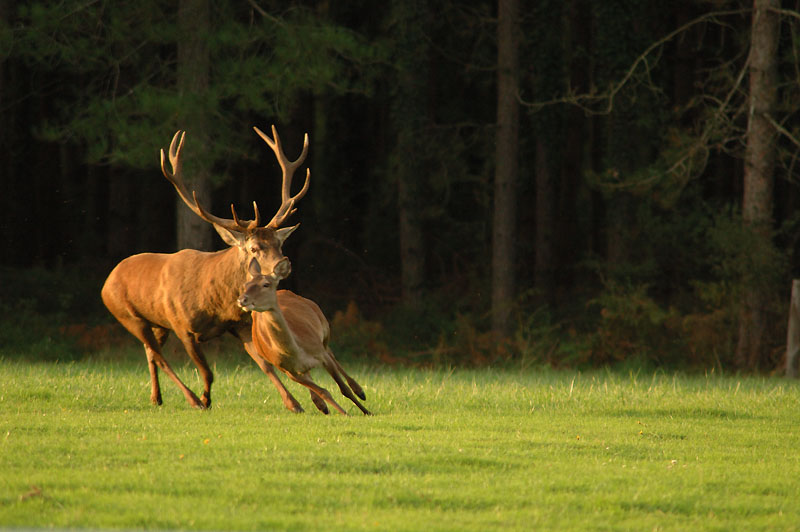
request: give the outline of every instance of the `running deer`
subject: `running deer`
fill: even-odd
[[[287,260],[282,253],[281,246],[298,226],[280,227],[295,210],[294,204],[308,192],[311,170],[306,171],[305,183],[297,194],[291,196],[291,185],[294,173],[307,157],[309,135],[305,134],[303,150],[297,160],[291,161],[286,157],[274,125],[271,138],[258,129],[254,129],[273,151],[282,169],[282,203],[271,220],[263,226],[257,203],[253,202],[255,220],[240,220],[232,204],[232,219],[220,218],[208,213],[200,204],[195,192],[190,195],[183,181],[181,153],[186,132],[179,131],[173,136],[168,155],[172,171],[167,170],[164,151],[161,149],[161,168],[164,175],[174,186],[182,201],[201,218],[211,224],[230,248],[215,252],[186,249],[171,254],[143,253],[126,258],[113,269],[102,288],[103,302],[120,323],[144,344],[151,380],[151,402],[160,406],[162,402],[158,373],[159,367],[180,388],[190,405],[199,408],[210,408],[213,374],[200,347],[200,343],[229,332],[241,339],[247,352],[276,386],[287,409],[302,413],[302,407],[283,385],[272,367],[259,356],[252,343],[250,316],[237,305],[240,287],[247,279],[247,269],[250,259],[256,258],[269,266]],[[187,353],[198,369],[204,384],[204,391],[200,399],[180,380],[161,353],[161,349],[170,331],[174,331]]]
[[[348,415],[327,390],[314,383],[309,373],[311,369],[321,366],[331,375],[343,394],[348,398],[366,415],[371,414],[356,398],[366,399],[362,387],[345,372],[334,356],[329,346],[330,326],[317,304],[288,290],[277,290],[278,282],[289,275],[291,266],[287,257],[278,261],[270,274],[263,274],[257,258],[251,258],[248,270],[251,277],[238,301],[242,308],[252,312],[252,338],[259,355],[297,382],[310,389],[314,403],[321,412],[329,414],[326,401],[342,414]]]

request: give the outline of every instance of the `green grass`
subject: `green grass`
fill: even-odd
[[[288,384],[308,412],[299,416],[286,411],[268,380],[247,359],[217,360],[212,410],[192,411],[172,383],[163,378],[164,406],[149,405],[149,381],[143,354],[137,359],[39,363],[0,358],[0,527],[41,527],[111,529],[291,530],[794,530],[800,526],[800,429],[800,389],[795,382],[765,378],[536,370],[414,370],[346,364],[352,375],[364,386],[374,417],[365,417],[335,389],[327,375],[317,374],[317,381],[330,390],[353,416],[323,415],[314,409],[305,390]],[[183,366],[179,373],[192,388],[199,386],[192,367]]]

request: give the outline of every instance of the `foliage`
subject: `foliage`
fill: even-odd
[[[383,325],[379,322],[365,319],[360,312],[355,302],[350,301],[344,311],[337,311],[330,322],[332,334],[331,343],[333,350],[337,353],[337,357],[366,360],[379,360],[388,361],[389,350],[383,339]]]
[[[384,47],[378,42],[370,43],[354,31],[339,26],[302,7],[289,10],[280,17],[270,17],[249,13],[244,4],[213,2],[212,33],[206,37],[212,64],[208,91],[192,96],[175,92],[176,45],[182,37],[176,29],[175,12],[171,4],[152,0],[131,4],[104,1],[100,2],[35,3],[20,7],[19,17],[22,28],[18,33],[16,50],[37,71],[46,65],[51,72],[75,81],[62,87],[46,87],[57,114],[38,127],[44,139],[77,142],[89,146],[88,160],[149,169],[163,139],[155,131],[170,132],[183,127],[179,120],[190,108],[204,108],[213,119],[214,142],[196,154],[218,164],[232,156],[244,157],[240,147],[256,116],[288,118],[303,93],[321,94],[370,93],[378,67],[384,60]]]
[[[776,368],[780,361],[779,351],[785,334],[785,298],[779,297],[783,280],[787,278],[788,258],[785,253],[744,226],[736,210],[706,205],[703,209],[689,208],[685,217],[679,212],[665,211],[658,214],[651,211],[640,217],[635,229],[647,237],[640,255],[651,258],[633,267],[606,268],[604,263],[599,265],[598,271],[604,280],[604,287],[587,305],[587,309],[598,309],[596,328],[590,336],[592,353],[583,360],[599,364],[638,358],[659,365],[707,368],[732,366],[735,347],[738,315],[743,290],[750,285],[771,295],[769,312],[772,317],[770,329],[773,357],[766,365]],[[660,272],[658,286],[646,283],[655,277],[654,272]]]
[[[3,361],[0,365],[0,418],[4,430],[0,443],[0,526],[97,529],[317,530],[322,521],[328,530],[588,530],[621,528],[677,530],[790,529],[800,520],[800,505],[795,497],[798,461],[786,459],[798,437],[796,411],[800,390],[794,383],[717,375],[687,377],[681,373],[557,372],[544,369],[491,371],[425,371],[370,365],[347,368],[364,385],[373,417],[324,416],[314,410],[300,416],[287,412],[256,366],[218,363],[215,407],[203,413],[190,409],[174,386],[165,386],[165,405],[157,408],[148,404],[148,379],[144,361],[139,357],[102,363],[92,361],[52,364]],[[191,369],[178,367],[181,377],[191,381]]]
[[[104,309],[99,297],[100,287],[95,276],[87,275],[86,268],[68,268],[58,271],[36,268],[20,270],[3,267],[0,271],[0,277],[3,281],[0,285],[0,350],[6,353],[33,353],[37,361],[76,360],[84,356],[87,346],[78,345],[66,332],[69,326],[79,323],[90,326],[97,324]]]
[[[678,334],[679,318],[675,309],[664,309],[647,294],[648,289],[647,285],[631,286],[620,285],[610,282],[599,296],[589,302],[589,308],[598,308],[600,316],[598,327],[592,338],[591,361],[601,364],[639,358],[661,365],[673,363],[680,359],[682,347]]]
[[[81,339],[108,318],[94,290],[77,290],[81,284],[102,282],[102,267],[126,254],[169,248],[174,196],[158,174],[158,151],[192,108],[209,112],[209,143],[190,131],[186,149],[214,164],[213,212],[257,200],[262,207],[274,197],[252,179],[266,170],[253,149],[252,125],[285,124],[292,133],[311,132],[312,190],[298,210],[303,226],[287,245],[301,289],[318,288],[333,308],[355,299],[359,305],[343,312],[333,332],[337,350],[409,364],[490,365],[517,359],[528,365],[583,366],[614,362],[719,367],[730,365],[742,291],[753,286],[769,294],[773,344],[765,369],[778,364],[790,268],[797,260],[798,60],[796,6],[783,5],[780,50],[780,100],[774,119],[780,132],[773,236],[743,231],[739,215],[746,109],[750,6],[741,2],[541,1],[521,12],[521,96],[530,112],[520,120],[519,205],[532,204],[550,191],[538,190],[537,168],[547,168],[552,182],[552,220],[538,220],[532,208],[521,208],[516,242],[519,294],[537,291],[537,298],[519,298],[516,335],[504,346],[495,346],[487,331],[496,62],[495,2],[444,2],[292,1],[210,2],[213,25],[205,38],[211,58],[209,90],[192,96],[176,91],[178,4],[157,0],[135,2],[38,0],[11,3],[16,10],[0,22],[0,150],[3,154],[0,188],[0,234],[7,243],[2,263],[54,265],[25,279],[2,270],[2,340],[21,346],[35,337],[54,339],[44,350],[57,358],[59,327]],[[399,211],[409,207],[422,241],[413,258],[424,262],[425,300],[415,312],[401,307]],[[541,234],[553,239],[552,282],[543,287],[533,264]],[[413,188],[411,205],[397,203],[400,182]],[[84,277],[61,269],[61,263],[88,268]]]
[[[712,247],[716,252],[712,256],[712,263],[717,279],[728,286],[729,297],[738,298],[741,294],[741,287],[731,285],[738,282],[742,285],[770,292],[787,276],[788,264],[786,254],[776,247],[773,238],[764,239],[757,231],[744,225],[738,212],[722,212],[715,217],[708,236]]]

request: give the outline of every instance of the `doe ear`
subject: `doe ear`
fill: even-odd
[[[285,241],[291,234],[294,231],[298,228],[300,224],[299,223],[291,227],[283,228],[275,230],[276,237],[282,246]]]
[[[245,237],[243,233],[234,232],[216,224],[213,224],[213,226],[224,242],[230,246],[235,247],[242,247],[245,242]]]
[[[287,278],[291,272],[291,264],[288,258],[284,257],[277,263],[273,269],[273,275],[279,280]]]
[[[260,276],[262,273],[260,265],[257,259],[255,257],[251,259],[248,267],[248,271],[253,277]]]

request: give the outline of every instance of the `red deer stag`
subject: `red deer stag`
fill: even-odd
[[[342,414],[347,415],[327,390],[314,383],[309,374],[311,369],[321,366],[332,376],[343,394],[348,398],[366,415],[371,414],[355,397],[366,398],[360,385],[346,373],[334,356],[328,345],[330,333],[329,323],[316,303],[287,290],[276,291],[279,281],[289,275],[291,267],[287,257],[278,261],[271,274],[263,275],[257,258],[250,260],[249,271],[252,278],[246,285],[238,301],[243,309],[253,311],[252,326],[252,340],[259,354],[271,364],[285,372],[291,379],[310,389],[315,405],[326,415],[328,410],[323,400],[329,403]]]
[[[232,204],[233,219],[218,218],[202,208],[194,192],[190,195],[183,182],[181,154],[185,132],[176,131],[169,149],[169,161],[173,171],[167,171],[164,152],[160,151],[163,175],[171,182],[186,205],[201,218],[211,224],[230,248],[211,253],[186,248],[173,254],[143,253],[126,258],[113,269],[102,288],[102,299],[109,310],[124,327],[144,344],[151,380],[151,401],[159,406],[162,402],[158,373],[158,367],[177,384],[191,405],[198,408],[210,408],[213,375],[199,344],[229,331],[241,339],[247,352],[270,378],[280,393],[287,408],[302,413],[302,407],[283,385],[271,366],[260,357],[252,344],[250,316],[237,305],[239,290],[247,278],[247,269],[250,259],[256,258],[268,265],[274,265],[284,259],[281,246],[297,226],[280,227],[295,210],[294,204],[306,194],[310,180],[310,169],[306,173],[306,180],[301,190],[292,197],[291,185],[294,172],[306,159],[309,135],[305,135],[303,150],[297,160],[289,161],[284,153],[279,136],[273,125],[273,138],[254,128],[275,154],[282,169],[282,202],[276,214],[266,225],[262,226],[257,204],[253,202],[255,217],[252,221],[240,220]],[[178,378],[160,351],[171,329],[175,333],[199,371],[204,383],[204,391],[200,399]]]

